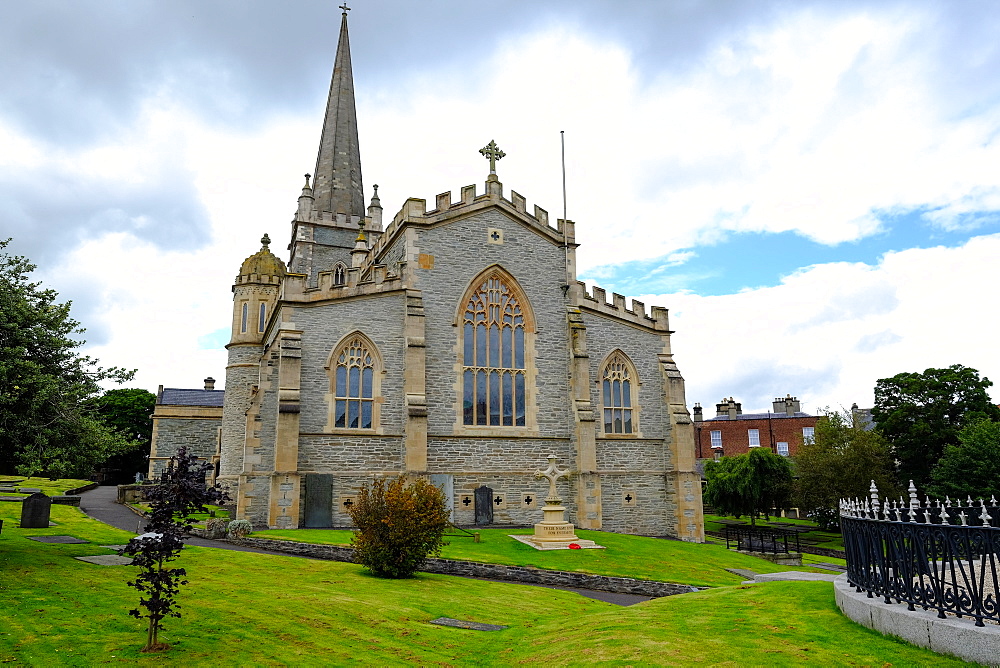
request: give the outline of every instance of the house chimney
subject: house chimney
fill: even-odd
[[[732,396],[728,399],[723,398],[723,400],[716,405],[717,413],[716,417],[727,417],[730,419],[735,420],[738,416],[742,414],[742,406],[740,402],[736,402]]]
[[[703,409],[700,403],[695,403],[693,409],[693,420],[696,422],[703,422]]]
[[[773,411],[776,415],[782,413],[791,416],[800,411],[800,403],[798,399],[789,394],[784,398],[778,397],[773,400]]]
[[[214,384],[215,386],[215,379],[211,377],[204,378],[204,390],[215,390]]]

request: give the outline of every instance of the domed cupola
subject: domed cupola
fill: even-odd
[[[269,251],[270,238],[266,233],[261,240],[262,248],[256,253],[245,260],[242,264],[237,283],[278,283],[286,274],[286,267],[283,261]]]

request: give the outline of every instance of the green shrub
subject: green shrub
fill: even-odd
[[[396,578],[410,577],[429,555],[439,556],[444,532],[449,524],[449,514],[443,492],[425,479],[418,478],[408,483],[404,475],[390,480],[376,478],[370,486],[366,484],[359,493],[357,502],[350,507],[349,513],[356,528],[352,540],[355,561],[372,571],[377,577]]]
[[[228,532],[231,537],[236,540],[241,540],[251,533],[253,529],[252,525],[248,520],[242,519],[237,519],[229,523],[228,528]]]

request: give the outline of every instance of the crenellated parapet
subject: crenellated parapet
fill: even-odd
[[[453,193],[449,191],[436,196],[433,208],[428,209],[427,199],[409,198],[385,229],[383,234],[374,242],[371,249],[373,258],[379,259],[381,255],[395,240],[406,226],[432,226],[462,216],[470,215],[490,207],[497,206],[512,217],[558,246],[566,242],[575,246],[575,231],[573,222],[558,219],[555,226],[550,225],[548,212],[537,205],[529,213],[525,197],[511,189],[509,198],[504,196],[502,183],[496,180],[487,180],[485,193],[476,195],[477,186],[473,184],[462,188],[458,199],[453,201]]]
[[[584,282],[577,282],[584,299],[580,306],[586,309],[631,322],[640,326],[662,332],[670,333],[667,308],[652,305],[647,315],[645,303],[635,299],[631,299],[631,308],[626,307],[626,296],[616,293],[612,293],[612,301],[608,303],[606,290],[595,285],[589,293]]]
[[[362,297],[398,291],[404,289],[401,277],[389,273],[385,265],[374,265],[369,267],[361,268],[352,267],[347,269],[346,283],[335,284],[335,271],[320,271],[318,285],[312,287],[308,283],[308,275],[293,273],[287,275],[284,282],[283,300],[304,303]]]

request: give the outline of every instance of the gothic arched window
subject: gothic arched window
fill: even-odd
[[[530,317],[527,312],[527,306],[512,280],[502,270],[495,270],[474,281],[473,287],[467,295],[462,316],[463,358],[462,396],[464,425],[526,427],[527,386],[526,375],[526,338]]]
[[[345,338],[331,355],[328,367],[331,384],[330,400],[331,410],[329,427],[345,429],[374,429],[378,421],[378,405],[379,381],[381,362],[374,344],[362,334],[356,333]]]
[[[347,274],[346,266],[342,263],[337,263],[334,269],[333,285],[337,286],[346,285],[346,272]]]
[[[602,395],[604,434],[632,434],[636,432],[634,414],[634,394],[637,380],[634,367],[626,355],[620,351],[615,351],[607,360],[602,368]]]

